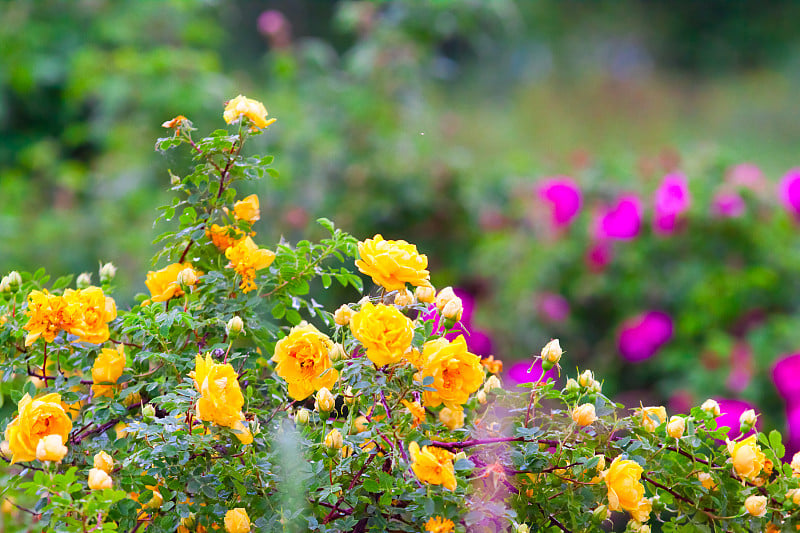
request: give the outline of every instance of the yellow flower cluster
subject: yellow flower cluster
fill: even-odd
[[[66,443],[72,427],[72,422],[65,410],[59,394],[52,393],[33,400],[27,393],[20,400],[18,404],[18,416],[6,427],[5,438],[12,453],[12,463],[23,461],[31,461],[38,458],[37,452],[41,441],[51,435],[60,437],[62,445]],[[56,447],[52,440],[44,442],[41,452],[42,460],[53,460],[54,455],[64,452],[56,459],[60,461],[66,451]]]
[[[116,349],[108,348],[104,348],[96,359],[91,370],[93,383],[92,390],[96,397],[103,396],[112,396],[113,386],[122,375],[126,362],[124,347],[120,344]]]
[[[278,364],[275,369],[277,374],[287,382],[289,395],[296,400],[303,400],[314,392],[323,388],[332,389],[339,377],[338,371],[333,368],[329,353],[333,348],[333,343],[328,336],[320,332],[311,324],[304,323],[293,328],[290,334],[277,342],[272,361]]]
[[[354,337],[362,343],[366,350],[366,355],[376,366],[380,367],[401,361],[406,351],[410,348],[413,336],[413,323],[395,307],[382,304],[374,305],[369,301],[362,306],[360,311],[352,316],[349,324]]]
[[[244,444],[252,443],[252,435],[244,422],[245,418],[242,411],[244,400],[238,381],[238,377],[232,365],[216,363],[208,353],[204,358],[198,353],[195,362],[195,370],[189,374],[193,379],[197,390],[201,395],[196,404],[197,417],[201,420],[210,422],[220,426],[231,428],[235,431],[238,439]]]
[[[424,524],[425,532],[432,533],[451,533],[454,529],[455,526],[452,520],[446,519],[440,516],[432,517]]]
[[[174,297],[183,296],[184,292],[179,281],[180,273],[188,269],[194,274],[195,279],[203,273],[193,268],[190,264],[184,263],[174,263],[157,271],[148,271],[145,283],[151,294],[151,300],[154,302],[164,302],[169,300]]]
[[[405,288],[406,283],[410,283],[415,286],[428,285],[429,272],[426,268],[428,263],[427,257],[418,253],[416,246],[402,240],[385,240],[378,234],[372,238],[358,243],[358,247],[360,259],[356,261],[356,265],[361,272],[372,277],[374,282],[388,290],[399,290]]]
[[[254,281],[256,271],[269,267],[275,259],[275,253],[269,250],[259,248],[248,235],[248,237],[228,248],[224,254],[229,261],[228,268],[233,268],[237,274],[243,278],[240,287],[244,293],[246,293],[256,288]]]
[[[117,312],[114,300],[110,297],[105,296],[101,288],[95,287],[77,290],[67,289],[62,296],[54,295],[44,291],[32,291],[28,297],[28,307],[26,313],[29,319],[24,328],[28,333],[24,345],[29,346],[41,337],[48,343],[53,341],[60,331],[65,331],[78,337],[78,341],[99,344],[109,339],[108,323],[116,318]]]

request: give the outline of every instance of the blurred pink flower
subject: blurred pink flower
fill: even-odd
[[[780,183],[778,189],[779,199],[789,213],[793,215],[796,220],[800,221],[800,166],[790,170],[785,174]]]
[[[566,298],[558,294],[549,292],[540,294],[537,303],[537,311],[544,321],[554,323],[562,322],[569,316],[570,306]]]
[[[686,178],[683,173],[675,172],[666,175],[655,193],[654,204],[654,229],[659,233],[668,234],[676,231],[678,217],[690,207],[690,196]]]
[[[772,371],[772,378],[778,392],[784,399],[786,406],[788,436],[787,449],[787,457],[791,458],[794,453],[800,450],[800,352],[780,358],[774,365]]]
[[[601,211],[595,230],[596,236],[602,239],[606,238],[624,240],[634,239],[639,233],[641,225],[642,211],[642,204],[638,197],[634,195],[624,195],[619,198],[615,206],[609,209]]]
[[[746,211],[746,203],[738,193],[721,190],[714,194],[712,201],[712,212],[715,216],[733,218],[741,216]]]
[[[670,340],[673,334],[673,322],[669,315],[660,311],[648,311],[625,321],[622,325],[618,339],[618,348],[621,355],[630,362],[637,362],[645,360],[653,356],[664,344]]]
[[[564,176],[557,176],[542,183],[538,188],[538,193],[541,199],[549,203],[551,211],[551,222],[554,228],[560,228],[568,226],[577,215],[582,205],[582,198],[580,189],[577,185],[571,178]]]
[[[291,26],[288,20],[280,11],[274,10],[268,10],[261,13],[258,17],[256,23],[259,32],[270,40],[271,45],[277,48],[282,48],[291,45]]]
[[[445,338],[452,341],[460,335],[464,336],[469,351],[477,355],[486,356],[492,355],[493,344],[490,336],[484,331],[473,329],[471,322],[475,305],[474,297],[469,293],[459,288],[454,288],[454,292],[462,301],[463,311],[461,320],[455,326],[453,330],[445,335]],[[440,326],[440,316],[435,306],[431,304],[426,312],[422,314],[422,320],[434,320],[433,332],[440,334],[444,332],[444,326]]]
[[[753,409],[756,407],[743,400],[719,398],[715,398],[720,407],[721,414],[716,419],[719,428],[725,427],[729,428],[727,433],[729,439],[735,439],[741,435],[740,428],[740,417],[746,410]],[[761,425],[760,419],[756,424],[755,428],[744,435],[749,435],[760,429]]]
[[[585,261],[589,269],[593,272],[602,272],[611,261],[613,254],[613,249],[611,243],[607,241],[600,241],[593,244],[586,252]]]
[[[726,180],[729,184],[750,189],[756,191],[762,190],[764,183],[764,175],[760,168],[755,164],[746,162],[734,166],[728,171]]]
[[[730,370],[726,384],[728,388],[735,392],[741,392],[746,388],[752,378],[753,370],[753,357],[751,348],[746,342],[740,341],[735,344],[730,355],[731,359]]]
[[[544,373],[544,378],[541,366],[541,359],[537,358],[538,359],[518,362],[512,365],[508,372],[509,379],[515,383],[529,383],[539,381],[545,382],[549,379],[556,380],[558,376],[556,368],[554,367]]]

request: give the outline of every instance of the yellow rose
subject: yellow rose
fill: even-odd
[[[428,284],[429,271],[426,270],[428,262],[427,257],[418,253],[416,246],[402,240],[385,240],[378,234],[372,238],[358,243],[358,247],[360,259],[354,262],[361,272],[372,277],[374,282],[388,290],[397,290],[405,288],[406,282],[416,286]]]
[[[486,369],[489,373],[494,374],[498,374],[502,372],[503,368],[503,361],[495,359],[494,355],[491,355],[487,358],[482,358],[481,363]]]
[[[60,394],[52,393],[33,400],[27,393],[20,400],[18,406],[18,415],[13,421],[9,423],[5,431],[5,436],[12,454],[12,464],[21,461],[31,461],[37,458],[36,452],[39,441],[49,435],[58,435],[62,438],[62,442],[67,442],[73,424],[62,406]]]
[[[646,510],[649,515],[648,505],[651,503],[644,498],[644,487],[639,480],[643,471],[642,467],[632,460],[624,460],[617,456],[612,462],[604,477],[604,481],[608,491],[609,509],[613,511],[627,511],[638,520],[637,516],[641,516]]]
[[[206,230],[206,235],[221,252],[225,252],[229,248],[244,240],[244,236],[240,230],[231,226],[220,226],[217,224],[211,224]]]
[[[429,376],[433,378],[432,387],[434,391],[427,390],[423,392],[424,406],[435,407],[443,403],[452,409],[458,409],[467,402],[469,395],[477,391],[483,382],[484,378],[484,373],[480,363],[480,357],[467,351],[467,345],[462,334],[450,343],[445,337],[426,342],[423,347],[423,368],[414,378],[420,381]]]
[[[441,312],[452,299],[458,298],[455,293],[452,287],[448,286],[441,290],[439,292],[435,297],[434,302],[437,309]]]
[[[29,294],[26,315],[30,318],[24,327],[28,332],[24,345],[29,346],[40,337],[50,344],[61,330],[70,326],[73,319],[67,304],[61,296],[53,295],[45,291],[33,291]]]
[[[366,350],[366,356],[378,367],[399,362],[411,345],[414,331],[412,322],[395,307],[382,304],[374,305],[368,301],[362,307],[360,311],[352,316],[350,323],[350,327],[354,337],[362,343]]]
[[[652,433],[659,425],[667,420],[667,416],[665,408],[662,406],[653,406],[651,407],[642,407],[639,411],[643,428],[647,431]]]
[[[112,457],[105,451],[102,451],[94,455],[93,464],[94,468],[104,471],[109,474],[110,474],[113,469],[114,462]]]
[[[112,392],[113,386],[123,373],[126,362],[123,345],[119,344],[116,349],[104,348],[98,356],[95,361],[92,368],[92,379],[94,383],[92,390],[95,396],[113,396]]]
[[[174,263],[158,271],[148,271],[145,283],[151,294],[151,299],[155,302],[164,302],[174,297],[183,295],[184,293],[177,280],[180,272],[191,265],[179,263]]]
[[[796,452],[793,456],[791,461],[790,466],[792,470],[792,477],[800,477],[800,452]]]
[[[95,287],[89,287],[85,289],[77,290],[67,289],[62,297],[73,314],[71,323],[63,328],[68,332],[79,337],[79,341],[99,344],[105,342],[109,337],[108,323],[116,318],[117,314],[116,306],[113,299],[104,295],[102,289]]]
[[[595,408],[594,404],[587,403],[579,406],[572,412],[572,418],[574,422],[581,426],[588,426],[597,420]]]
[[[234,204],[234,216],[236,220],[243,220],[251,224],[259,220],[260,218],[260,212],[259,199],[257,195],[253,194],[239,201]]]
[[[742,478],[754,481],[764,467],[766,458],[757,443],[755,434],[751,436],[743,440],[736,442],[727,441],[727,446],[735,472]]]
[[[326,413],[332,411],[335,406],[335,398],[327,387],[322,387],[315,396],[315,410],[319,412]]]
[[[329,389],[333,388],[339,377],[338,371],[332,367],[329,355],[333,343],[327,336],[320,332],[312,324],[302,324],[293,328],[290,334],[277,342],[274,354],[271,360],[277,363],[275,372],[288,383],[288,394],[295,400],[302,400],[324,387]]]
[[[745,499],[744,505],[748,513],[756,517],[764,517],[767,511],[767,499],[765,496],[757,495],[751,495]]]
[[[338,450],[342,448],[344,444],[343,441],[343,437],[341,433],[338,429],[334,428],[325,436],[324,440],[324,444],[326,448]]]
[[[439,421],[449,429],[454,430],[464,426],[464,411],[460,408],[452,409],[448,407],[444,407],[439,413]]]
[[[208,353],[204,359],[199,353],[196,357],[196,368],[190,375],[194,381],[196,389],[202,394],[196,405],[197,416],[201,420],[211,422],[220,426],[232,428],[243,419],[242,409],[244,402],[238,381],[238,377],[231,364],[217,364]]]
[[[237,97],[227,102],[223,115],[224,120],[227,124],[231,124],[241,117],[244,116],[250,119],[256,127],[263,129],[275,122],[275,118],[267,120],[268,113],[263,103],[259,101],[247,98],[242,95],[238,95]]]
[[[236,508],[227,511],[224,520],[225,530],[229,533],[246,533],[250,531],[251,527],[248,515],[244,508]]]
[[[89,470],[88,479],[88,485],[91,490],[99,490],[112,488],[112,478],[105,471],[95,468]]]
[[[352,310],[348,305],[344,304],[334,312],[334,320],[337,325],[341,326],[345,326],[349,324],[354,312]]]
[[[269,267],[275,259],[275,253],[270,250],[259,248],[248,235],[243,240],[232,246],[225,251],[225,255],[229,262],[226,268],[233,268],[237,274],[243,278],[240,287],[244,293],[246,293],[256,288],[254,281],[256,271]]]
[[[415,474],[422,482],[434,485],[441,485],[450,490],[455,490],[457,485],[454,470],[453,460],[454,454],[444,449],[431,446],[424,446],[421,450],[417,442],[411,442],[409,446],[409,452],[412,462],[411,467]]]
[[[685,430],[685,418],[677,416],[672,416],[667,426],[667,432],[669,436],[677,439],[681,438]]]
[[[453,532],[455,526],[452,520],[446,519],[440,516],[430,518],[424,525],[426,532],[431,533],[449,533]]]
[[[419,402],[410,402],[404,399],[403,398],[402,404],[408,409],[412,416],[412,427],[415,428],[420,424],[425,421],[426,417],[426,412],[424,408]]]
[[[36,458],[42,461],[50,461],[60,463],[69,450],[65,447],[61,435],[56,434],[52,434],[46,436],[39,440],[36,450]]]
[[[414,295],[417,301],[423,303],[429,304],[434,302],[436,293],[434,288],[429,281],[416,287]]]

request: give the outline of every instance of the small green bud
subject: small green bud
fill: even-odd
[[[101,283],[107,283],[113,280],[116,274],[117,268],[110,262],[109,262],[102,265],[99,271],[99,275]]]
[[[78,276],[76,281],[76,285],[78,289],[84,289],[88,288],[91,284],[91,273],[83,272]]]
[[[144,422],[150,422],[154,419],[156,414],[155,407],[151,404],[147,403],[142,409],[142,414]]]

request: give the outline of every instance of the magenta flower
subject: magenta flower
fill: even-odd
[[[525,383],[530,383],[540,381],[544,382],[550,379],[556,380],[558,376],[555,366],[543,374],[541,366],[541,358],[536,358],[538,359],[518,362],[512,365],[507,373],[510,380],[518,384]]]
[[[668,234],[676,231],[678,217],[689,208],[690,198],[687,181],[685,175],[677,171],[666,175],[655,193],[654,204],[654,218],[653,222],[655,231],[659,233]]]
[[[778,188],[779,198],[781,202],[789,213],[794,216],[795,219],[800,222],[800,166],[790,170],[785,174],[780,183]]]
[[[764,183],[764,177],[763,173],[758,166],[752,163],[741,163],[731,168],[728,172],[726,181],[733,186],[743,187],[756,191],[762,190]]]
[[[727,218],[735,218],[743,215],[746,209],[746,204],[744,200],[738,193],[720,190],[714,196],[712,200],[712,212],[715,216]]]
[[[445,338],[452,341],[460,335],[464,336],[469,351],[477,355],[486,356],[492,355],[493,344],[490,336],[484,331],[473,329],[471,321],[475,305],[475,300],[471,294],[459,288],[454,288],[454,292],[462,301],[463,310],[462,318],[449,333],[445,334]],[[428,310],[422,314],[422,320],[434,320],[433,334],[442,334],[445,330],[443,325],[440,325],[440,316],[434,304],[432,304],[428,306]]]
[[[585,261],[589,269],[593,272],[602,272],[611,262],[613,255],[613,249],[611,243],[607,241],[600,241],[593,244],[587,251],[585,257]]]
[[[739,419],[744,412],[755,407],[747,402],[735,399],[715,398],[720,407],[721,414],[716,419],[719,428],[728,427],[728,439],[735,439],[741,435]],[[760,429],[761,424],[759,419],[754,429],[751,429],[745,436],[749,435]]]
[[[630,362],[639,362],[654,356],[662,346],[672,338],[674,328],[672,320],[668,314],[658,311],[648,311],[625,321],[622,326],[618,338],[618,348],[621,355]]]
[[[545,322],[556,323],[564,321],[569,315],[570,308],[569,303],[564,297],[558,294],[548,292],[540,294],[537,304],[537,309],[539,314]]]
[[[551,216],[551,223],[554,228],[560,228],[568,226],[577,215],[582,205],[582,198],[580,189],[577,185],[571,178],[564,176],[557,176],[542,183],[538,188],[538,193],[539,197],[550,204]]]
[[[773,381],[779,394],[783,397],[786,405],[787,424],[788,434],[787,457],[791,458],[794,453],[800,450],[800,352],[783,357],[775,363],[772,370]]]
[[[642,211],[642,204],[638,197],[634,195],[624,195],[618,199],[616,205],[609,209],[601,211],[595,230],[596,235],[601,239],[606,238],[624,240],[629,240],[635,238],[639,233],[641,225]]]
[[[729,389],[735,392],[741,392],[746,388],[752,378],[753,370],[753,355],[750,347],[744,340],[736,343],[733,348],[730,355],[731,362],[730,367],[730,372],[727,379],[726,384]]]

